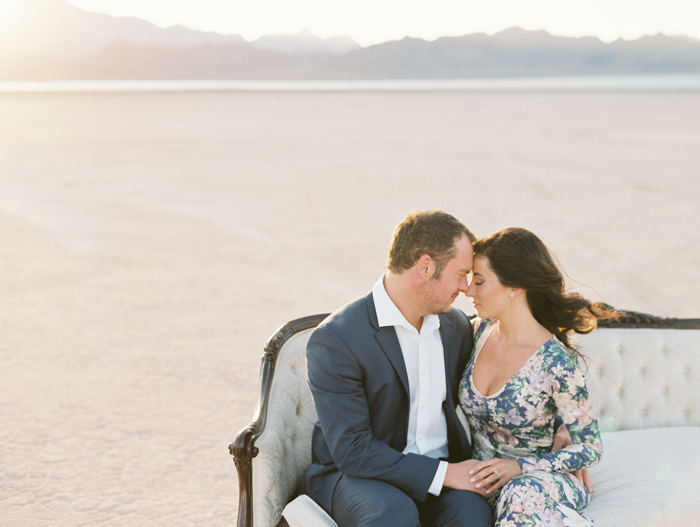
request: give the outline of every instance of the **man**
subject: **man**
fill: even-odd
[[[472,233],[454,217],[441,211],[411,212],[395,229],[389,252],[387,273],[376,283],[371,293],[333,313],[313,332],[307,347],[308,378],[319,419],[315,426],[312,443],[313,461],[302,481],[301,492],[309,495],[334,518],[340,527],[357,526],[407,527],[448,526],[486,527],[492,525],[491,512],[482,491],[470,483],[471,448],[456,413],[459,381],[472,351],[472,330],[466,315],[451,306],[460,291],[466,292],[473,260]]]

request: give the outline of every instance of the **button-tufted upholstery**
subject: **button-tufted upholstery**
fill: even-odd
[[[587,360],[587,381],[591,398],[605,434],[603,460],[592,472],[597,491],[589,508],[597,527],[643,525],[680,525],[685,517],[688,526],[700,517],[700,495],[700,457],[697,446],[700,422],[700,330],[620,329],[599,329],[591,334],[575,338]],[[317,417],[306,381],[305,348],[311,329],[294,334],[282,347],[278,356],[272,385],[265,429],[256,442],[259,453],[253,460],[253,526],[258,527],[277,527],[284,506],[294,497],[301,477],[311,460],[310,442],[313,425]],[[300,500],[284,512],[291,526],[298,527],[327,527],[335,524],[328,517],[316,512],[310,500]],[[677,507],[672,503],[679,485],[642,485],[648,478],[672,478],[682,470],[683,504]],[[656,452],[663,452],[663,467],[655,467],[653,472],[645,463],[654,461]],[[659,427],[693,427],[668,431],[640,430]],[[645,461],[629,458],[645,455]],[[639,430],[633,434],[623,430]],[[674,445],[666,444],[672,438]]]
[[[587,360],[587,383],[593,405],[596,410],[602,430],[609,431],[661,427],[700,426],[700,330],[622,329],[599,329],[588,335],[582,335],[575,338]]]

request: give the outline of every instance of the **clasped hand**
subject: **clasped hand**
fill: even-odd
[[[497,458],[484,461],[468,460],[457,463],[449,463],[443,486],[452,488],[471,491],[486,497],[502,487],[512,479],[522,474],[522,470],[519,463],[515,460],[509,460]],[[555,434],[552,451],[557,451],[573,443],[566,428],[562,426],[559,431]],[[589,493],[594,492],[587,469],[575,471],[575,476],[584,483]]]
[[[519,463],[515,460],[510,460],[494,458],[492,459],[478,462],[470,468],[469,472],[470,476],[470,483],[474,484],[476,491],[483,495],[488,495],[500,488],[514,478],[522,474],[522,469]],[[566,429],[563,425],[555,435],[552,451],[558,451],[573,443]],[[576,470],[574,474],[586,487],[589,493],[593,493],[593,489],[589,473],[587,469]],[[481,489],[484,489],[482,494]]]
[[[484,489],[484,493],[488,495],[503,486],[515,477],[522,474],[522,469],[517,461],[497,458],[494,458],[476,463],[469,472],[470,476],[470,482],[473,483],[476,489]]]
[[[444,482],[444,486],[457,489],[471,491],[486,497],[490,495],[493,491],[501,487],[514,477],[522,473],[520,466],[517,461],[512,460],[494,459],[483,461],[471,460],[449,464]]]

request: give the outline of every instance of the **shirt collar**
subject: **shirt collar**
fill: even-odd
[[[381,276],[372,289],[372,293],[379,326],[381,327],[392,326],[402,326],[409,330],[416,331],[415,327],[408,322],[398,308],[393,302],[386,291],[384,284],[384,280],[385,274]],[[420,333],[427,334],[440,327],[440,321],[437,315],[430,314],[423,317],[423,322]]]

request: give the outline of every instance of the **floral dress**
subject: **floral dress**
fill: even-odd
[[[584,376],[579,368],[577,359],[555,336],[537,350],[499,391],[487,397],[478,392],[473,383],[473,370],[475,362],[484,344],[497,324],[495,320],[477,318],[474,322],[476,329],[474,354],[467,366],[460,385],[459,400],[470,426],[475,459],[483,460],[494,458],[515,459],[520,464],[523,474],[512,479],[491,498],[497,527],[534,526],[589,527],[594,523],[580,512],[589,502],[590,498],[584,486],[571,472],[597,463],[602,453],[602,445],[598,425],[594,411],[588,400]],[[574,443],[556,453],[551,451],[554,432],[554,421],[557,414],[561,417]]]

